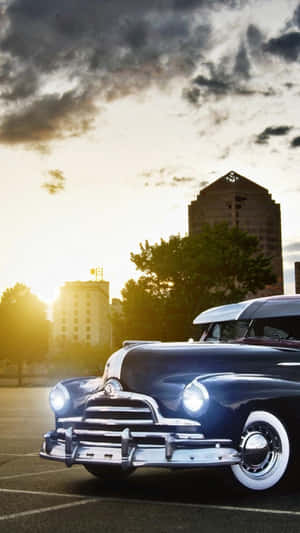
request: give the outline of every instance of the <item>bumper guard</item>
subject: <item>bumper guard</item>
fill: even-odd
[[[121,445],[112,446],[81,443],[71,425],[65,432],[64,442],[60,440],[56,431],[49,432],[45,435],[40,455],[43,458],[65,462],[66,466],[70,467],[74,464],[92,464],[119,465],[122,469],[126,470],[143,466],[178,468],[231,465],[240,463],[240,454],[233,448],[231,439],[205,439],[202,434],[182,434],[170,433],[165,436],[165,445],[151,446],[137,444],[129,428],[124,429],[121,434]]]

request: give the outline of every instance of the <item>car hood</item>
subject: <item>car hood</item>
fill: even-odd
[[[275,364],[283,359],[282,349],[270,347],[231,344],[171,343],[152,344],[130,347],[123,357],[121,367],[120,377],[125,390],[148,394],[158,399],[174,399],[183,390],[184,386],[190,382],[196,377],[229,372],[250,373],[272,373]]]

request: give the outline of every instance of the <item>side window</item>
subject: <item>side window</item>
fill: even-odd
[[[250,336],[266,337],[272,339],[279,339],[300,340],[300,317],[296,316],[297,317],[289,317],[262,319],[256,319],[252,330],[249,335]]]

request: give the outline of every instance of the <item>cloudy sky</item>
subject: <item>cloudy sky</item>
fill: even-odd
[[[127,278],[136,275],[129,256],[145,238],[152,242],[172,234],[187,233],[187,206],[203,186],[233,169],[269,189],[275,200],[281,203],[285,265],[286,291],[293,292],[293,261],[300,260],[300,190],[299,167],[300,145],[300,4],[293,0],[14,0],[0,2],[0,67],[1,255],[0,290],[22,280],[43,298],[50,300],[64,280],[88,279],[91,266],[103,265],[105,278],[111,281],[111,295],[117,297]]]

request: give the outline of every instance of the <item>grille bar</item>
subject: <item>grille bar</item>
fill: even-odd
[[[121,419],[113,418],[115,419],[102,418],[104,419],[96,418],[86,418],[85,420],[84,418],[84,423],[89,424],[94,424],[105,425],[103,424],[112,425],[153,425],[153,420],[151,419]]]
[[[135,407],[113,406],[90,406],[85,409],[85,412],[97,412],[124,413],[122,412],[131,413],[147,413],[151,414],[151,410],[148,408]]]

